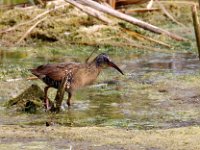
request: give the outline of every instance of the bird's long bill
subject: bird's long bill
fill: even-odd
[[[110,61],[108,64],[110,66],[114,68],[119,71],[123,76],[124,74],[122,71],[117,65]]]

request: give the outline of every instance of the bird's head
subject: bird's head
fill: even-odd
[[[96,66],[99,67],[105,68],[106,67],[112,67],[119,71],[122,75],[124,75],[120,68],[114,63],[112,62],[107,54],[103,53],[99,55],[95,58]]]

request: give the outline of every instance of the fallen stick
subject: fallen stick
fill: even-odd
[[[138,4],[142,4],[147,2],[150,0],[114,0],[117,1],[116,5],[119,6],[120,6],[123,5],[121,6],[126,5]]]
[[[200,8],[200,0],[199,1],[199,10]]]
[[[95,17],[97,16],[93,14],[91,13],[95,10],[91,8],[89,9],[89,7],[85,8],[80,4],[76,2],[75,2],[72,0],[64,0],[67,2],[75,6],[84,12],[86,12],[86,13]],[[138,34],[136,35],[135,33],[135,36],[139,36],[141,38],[148,40],[152,42],[154,42],[163,46],[170,47],[169,45],[163,42],[154,40],[155,39],[149,38]],[[115,24],[110,20],[108,19],[110,18],[105,17],[104,15],[104,18],[102,13],[101,16],[99,13],[98,17],[98,19],[108,24]],[[98,14],[99,12],[100,11],[94,11]],[[100,16],[102,17],[100,19],[99,15]],[[126,31],[129,29],[125,29]],[[86,11],[89,10],[90,10],[91,11]],[[130,33],[129,31],[128,33]],[[133,34],[133,31],[132,32]]]
[[[64,97],[65,89],[67,83],[67,79],[68,79],[67,75],[65,75],[61,82],[61,83],[57,91],[57,93],[55,99],[55,107],[53,106],[51,110],[51,111],[58,112],[60,111],[60,108]]]
[[[99,50],[99,46],[95,47],[91,53],[85,61],[85,63],[89,63],[89,60],[94,53],[95,52],[98,50]]]
[[[113,23],[110,19],[106,17],[100,12],[96,10],[86,6],[84,6],[78,3],[73,0],[64,0],[67,2],[71,4],[79,9],[84,12],[91,16],[92,16],[107,24],[113,24]]]
[[[170,19],[177,24],[182,26],[185,27],[185,25],[177,21],[166,9],[163,5],[164,4],[162,4],[157,0],[154,1],[159,5],[159,6],[168,18]]]
[[[183,1],[174,1],[176,0],[171,1],[161,0],[159,2],[163,3],[167,3],[170,4],[168,3],[173,4],[178,4],[191,5],[197,5],[199,4],[195,2]]]
[[[200,60],[200,28],[199,19],[197,13],[197,9],[196,5],[193,5],[192,8],[192,15],[194,27],[196,39],[197,46],[198,50],[199,58]]]
[[[45,18],[43,18],[35,23],[35,24],[30,27],[25,33],[16,43],[16,45],[20,44],[31,32],[36,26],[47,18],[46,16]]]
[[[176,40],[182,41],[186,41],[187,39],[177,35],[168,31],[155,26],[145,22],[133,17],[122,13],[108,7],[102,5],[94,1],[90,0],[78,0],[76,1],[86,6],[88,6],[94,9],[96,9],[102,12],[106,13],[110,15],[126,21],[130,23],[138,26],[142,28],[150,31],[156,33],[160,34],[164,34]],[[64,0],[66,1],[68,0]]]
[[[19,78],[11,79],[7,79],[6,82],[11,82],[25,80],[36,80],[40,78],[37,77],[29,77],[25,78]]]
[[[158,8],[149,8],[151,9],[144,8],[130,9],[126,9],[128,10],[121,8],[123,9],[118,9],[118,11],[122,12],[129,15],[129,14],[136,13],[143,13],[147,12],[160,11],[160,9]]]
[[[164,42],[156,40],[152,38],[145,36],[134,31],[128,30],[130,29],[123,28],[121,29],[130,35],[138,39],[143,40],[147,40],[151,42],[153,42],[160,45],[170,48],[171,46],[168,44]]]
[[[32,77],[27,77],[26,80],[36,80],[40,78],[34,76]]]

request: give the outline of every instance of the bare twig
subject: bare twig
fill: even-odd
[[[36,80],[40,78],[37,77],[31,76],[33,77],[27,77],[26,80]]]
[[[166,9],[158,0],[155,0],[155,1],[159,6],[168,18],[170,19],[177,24],[182,26],[185,27],[185,25],[177,21]]]
[[[189,5],[193,6],[191,5],[198,5],[198,3],[192,1],[192,2],[182,0],[184,1],[181,1],[175,0],[171,1],[162,0],[158,1],[162,3],[174,4],[178,4]]]
[[[29,33],[30,35],[30,33],[36,26],[47,18],[46,16],[45,18],[43,18],[35,23],[35,24],[30,27],[26,32],[16,43],[16,45],[20,44],[28,35]]]
[[[35,77],[31,76],[33,77],[22,78],[18,78],[12,79],[14,78],[10,79],[7,79],[6,82],[11,82],[25,80],[36,80],[40,78],[36,77]]]
[[[122,28],[122,30],[123,30],[130,35],[138,39],[143,40],[147,40],[155,43],[169,48],[172,47],[170,45],[164,42],[160,41],[154,39],[143,35],[138,33],[125,28]]]
[[[199,19],[197,13],[197,9],[196,5],[193,5],[192,8],[192,14],[194,27],[196,38],[197,45],[199,56],[199,60],[200,58],[200,26]]]
[[[199,10],[200,8],[200,0],[199,1]]]
[[[121,8],[123,9],[119,9],[117,10],[126,14],[140,13],[149,12],[156,11],[160,11],[160,9],[158,8],[149,8],[151,9],[144,8],[130,9],[125,9]]]
[[[62,80],[60,85],[57,91],[57,93],[55,99],[55,105],[56,103],[55,107],[56,108],[52,107],[52,111],[54,111],[59,112],[60,110],[61,105],[62,103],[65,91],[65,89],[67,82],[67,77],[68,79],[67,75],[65,75]]]
[[[89,9],[88,8],[87,6],[87,9],[83,7],[85,6],[82,6],[82,5],[71,0],[64,0],[68,2],[69,2],[69,3],[74,5],[75,6],[79,8],[85,12],[88,13],[86,10]],[[146,37],[146,38],[143,36],[144,37],[140,36],[141,38],[154,42],[159,44],[162,45],[169,47],[171,47],[169,45],[164,43],[164,42],[157,41],[153,39],[149,38]],[[104,18],[104,22],[106,22],[110,24],[111,24],[111,19],[110,21],[107,17],[105,20]],[[89,11],[89,16],[90,15],[92,11]],[[95,10],[91,8],[90,8],[90,9]],[[97,16],[92,15],[95,17]],[[129,31],[128,33],[130,33]],[[138,35],[139,37],[139,34]]]
[[[99,46],[97,46],[97,48],[96,46],[92,52],[85,61],[85,63],[88,63],[89,60],[94,53],[95,52],[99,49]]]
[[[86,6],[84,6],[78,3],[73,0],[64,0],[67,2],[73,5],[82,11],[88,14],[89,15],[90,15],[100,20],[101,21],[102,21],[107,24],[113,24],[113,23],[110,19],[105,16],[100,12],[96,10]]]
[[[168,31],[155,26],[148,23],[140,20],[131,16],[124,14],[108,7],[102,5],[94,1],[90,0],[77,0],[77,2],[78,2],[85,5],[86,6],[88,6],[92,8],[108,14],[110,15],[126,21],[138,26],[142,28],[150,31],[155,33],[162,34],[166,35],[174,39],[181,41],[185,41],[188,40],[184,38]],[[66,1],[68,0],[64,0]]]

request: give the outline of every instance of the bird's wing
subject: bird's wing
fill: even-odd
[[[56,80],[62,80],[65,75],[69,75],[71,76],[77,72],[80,66],[79,64],[75,63],[68,63],[64,64],[64,63],[62,64],[58,64],[56,67],[56,69],[50,71],[47,75],[48,76],[53,79]]]
[[[61,63],[59,64],[49,64],[40,66],[35,69],[32,69],[31,72],[35,75],[40,78],[43,78],[47,76],[52,79],[55,80],[62,80],[63,77],[68,74],[70,73],[74,74],[73,73],[77,72],[78,68],[79,68],[79,64],[77,63]]]

